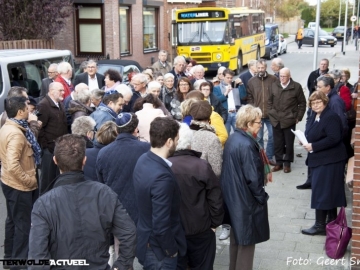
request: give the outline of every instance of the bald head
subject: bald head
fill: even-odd
[[[285,67],[283,68],[279,71],[280,79],[280,80],[283,85],[288,83],[291,77],[290,69]]]
[[[81,92],[79,91],[89,90],[88,84],[87,86],[85,83],[80,83],[76,85],[74,90],[76,91],[74,92]]]
[[[64,88],[62,84],[58,82],[52,82],[49,86],[49,92],[48,94],[51,99],[56,102],[60,102],[63,101],[64,97]]]

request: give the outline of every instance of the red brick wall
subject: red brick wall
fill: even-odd
[[[359,114],[360,108],[360,101],[358,96],[357,117],[355,131],[355,144],[354,148],[355,152],[354,171],[353,192],[353,202],[352,225],[353,233],[352,240],[351,253],[351,257],[355,257],[358,260],[360,260],[360,112]],[[359,79],[360,77],[360,58],[359,60]],[[360,94],[360,85],[358,85],[358,91]],[[352,267],[352,269],[359,269],[359,267]]]

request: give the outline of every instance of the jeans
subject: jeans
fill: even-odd
[[[235,130],[236,116],[236,112],[228,112],[228,115],[227,120],[225,124],[226,129],[228,133],[228,135],[230,135],[231,129],[232,126],[234,132]]]
[[[29,237],[31,225],[31,213],[33,204],[36,198],[36,190],[32,191],[21,191],[1,183],[3,193],[6,200],[7,216],[5,225],[4,258],[9,259],[27,259],[28,255],[28,251]],[[10,269],[17,269],[17,267],[13,267]]]
[[[269,160],[273,159],[274,153],[273,134],[272,126],[270,122],[269,118],[262,118],[261,120],[262,122],[262,126],[257,135],[257,139],[260,145],[264,148],[264,143],[263,139],[264,133],[264,128],[265,124],[268,131],[268,142],[266,148],[266,154]]]
[[[169,257],[165,257],[161,260],[158,260],[158,259],[155,254],[151,248],[152,247],[147,247],[145,259],[143,267],[144,270],[176,270],[178,257],[177,256],[173,258]]]

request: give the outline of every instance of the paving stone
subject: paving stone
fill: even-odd
[[[303,243],[299,242],[297,243],[296,244],[295,251],[305,252],[314,253],[321,253],[324,249],[324,244],[317,244],[313,243],[309,244],[309,243]],[[309,239],[309,242],[310,242],[311,239]],[[314,236],[310,236],[308,237],[312,237]]]

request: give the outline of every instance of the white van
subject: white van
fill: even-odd
[[[29,96],[38,97],[40,92],[42,80],[43,78],[47,77],[47,69],[51,63],[58,63],[63,61],[67,61],[74,67],[72,53],[68,50],[35,49],[17,49],[13,50],[0,50],[0,113],[2,113],[4,109],[4,101],[11,86],[21,86],[27,88]]]
[[[308,28],[313,29],[317,28],[316,27],[316,22],[309,22],[308,24]],[[319,28],[320,29],[321,29],[320,25]]]

